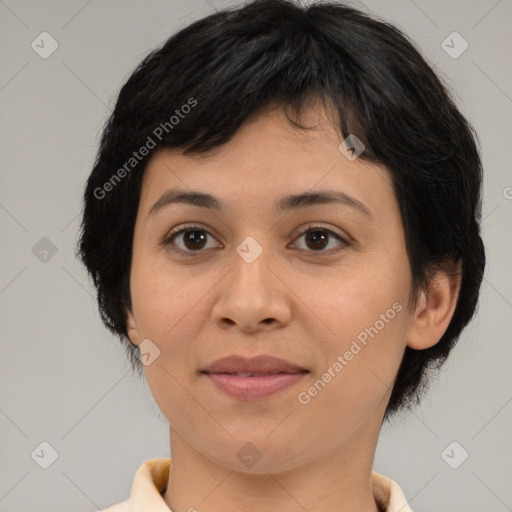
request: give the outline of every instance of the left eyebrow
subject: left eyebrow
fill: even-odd
[[[357,210],[372,219],[374,218],[369,208],[357,199],[341,191],[329,190],[314,192],[310,192],[286,196],[279,200],[276,207],[281,211],[286,211],[318,205],[325,204],[339,204],[351,207]]]
[[[341,191],[329,190],[324,190],[316,192],[309,192],[285,196],[276,202],[275,208],[280,211],[287,211],[310,207],[323,204],[339,204],[353,208],[372,219],[374,219],[370,209],[357,199]],[[165,192],[150,209],[148,216],[154,215],[165,207],[173,204],[182,203],[218,211],[225,208],[223,201],[209,194],[197,191],[181,191],[176,189],[172,189]]]

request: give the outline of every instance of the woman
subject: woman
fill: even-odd
[[[213,14],[183,29],[144,59],[123,87],[103,135],[97,161],[86,186],[79,253],[98,290],[98,302],[103,321],[124,342],[134,369],[144,374],[156,402],[170,424],[171,458],[147,460],[137,471],[129,500],[107,509],[111,512],[126,510],[183,511],[411,511],[399,484],[371,470],[382,421],[418,402],[427,383],[427,370],[444,362],[475,310],[486,258],[479,231],[482,171],[474,133],[429,65],[398,29],[341,4],[321,3],[305,7],[283,0],[263,0]]]

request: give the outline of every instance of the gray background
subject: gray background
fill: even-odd
[[[101,128],[111,110],[119,88],[138,62],[150,50],[191,21],[235,2],[209,0],[93,1],[0,0],[2,62],[0,80],[2,179],[0,219],[3,234],[0,294],[2,317],[0,412],[1,446],[0,511],[93,511],[127,499],[135,471],[144,460],[168,455],[168,424],[157,409],[146,386],[132,375],[119,344],[100,323],[90,282],[74,255],[83,187],[94,160]],[[512,291],[510,275],[512,187],[510,146],[511,138],[512,82],[510,61],[512,8],[511,0],[434,1],[420,0],[370,1],[354,4],[398,25],[409,35],[455,91],[458,103],[479,133],[486,173],[483,230],[488,260],[478,316],[469,326],[421,407],[382,430],[374,469],[398,481],[414,511],[512,511],[511,461],[512,445],[511,325]],[[44,60],[30,45],[45,30],[58,42],[58,49]],[[455,30],[470,44],[466,51],[454,59],[441,44]],[[39,465],[51,462],[51,449],[39,443],[48,442],[59,456],[46,470]],[[461,40],[447,40],[452,52],[462,49]],[[464,449],[470,456],[456,469],[451,468],[463,459]],[[58,252],[43,253],[49,246],[49,239]],[[445,450],[454,440],[459,444]]]

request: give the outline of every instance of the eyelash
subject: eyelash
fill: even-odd
[[[330,255],[339,252],[351,244],[346,239],[338,233],[331,229],[329,229],[323,226],[314,224],[310,226],[299,234],[296,238],[297,239],[306,234],[313,231],[322,231],[338,239],[341,243],[342,248],[328,251],[320,250],[316,251],[312,250],[305,250],[306,252],[313,253],[317,253],[320,255]],[[208,231],[201,226],[192,224],[190,225],[186,225],[178,230],[173,230],[167,234],[165,236],[161,242],[162,246],[166,247],[172,244],[173,239],[188,231],[203,231],[210,236],[212,236]],[[181,249],[172,248],[171,250],[176,253],[179,253],[186,256],[194,256],[206,251],[202,250],[194,251],[185,251]]]

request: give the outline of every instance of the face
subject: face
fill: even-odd
[[[290,125],[281,109],[268,109],[246,123],[230,142],[203,157],[185,157],[177,150],[162,150],[151,159],[145,174],[135,228],[131,274],[132,311],[128,314],[129,338],[146,353],[145,375],[155,400],[176,435],[197,452],[225,466],[255,472],[290,468],[362,443],[369,433],[377,434],[414,318],[408,307],[411,277],[401,217],[387,169],[345,156],[338,147],[342,139],[320,109],[309,109],[304,121],[315,124],[315,130],[305,132]],[[210,367],[216,360],[230,356],[273,356],[289,364],[259,365],[260,373],[249,376],[246,366]],[[168,192],[208,194],[218,200],[218,209],[210,202],[171,201]],[[243,453],[262,457],[251,469]],[[320,193],[332,194],[338,201],[321,199]],[[310,199],[291,198],[311,193]]]

